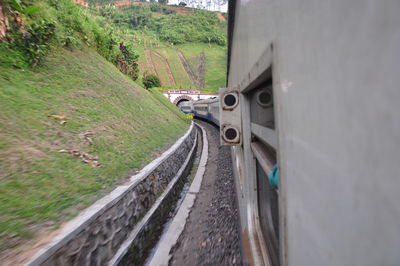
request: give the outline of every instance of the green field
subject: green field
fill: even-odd
[[[9,247],[9,238],[24,238],[33,236],[35,226],[45,221],[53,220],[56,225],[69,218],[126,179],[130,171],[140,168],[153,159],[152,152],[170,144],[185,132],[188,127],[188,120],[156,90],[146,91],[137,85],[94,51],[88,48],[73,51],[61,49],[53,52],[47,59],[46,64],[33,70],[12,68],[0,63],[0,141],[1,153],[0,192],[2,204],[0,206],[0,237],[2,250]],[[101,167],[94,167],[67,153],[59,153],[63,150],[75,150],[97,156]],[[86,132],[90,132],[93,144],[79,137]],[[53,118],[48,115],[61,115],[66,117],[61,119]],[[1,49],[0,55],[6,57],[7,50]],[[14,61],[12,53],[8,59]]]
[[[160,78],[162,86],[167,87],[171,87],[175,86],[175,82],[173,76],[170,71],[169,66],[169,65],[164,57],[153,50],[151,50],[150,53],[152,60],[158,76]]]
[[[200,53],[204,52],[206,57],[206,63],[205,86],[205,91],[215,93],[217,93],[219,88],[225,87],[226,81],[226,76],[227,52],[226,47],[215,45],[210,45],[202,43],[198,43],[194,44],[190,43],[191,44],[187,44],[179,45],[177,48],[182,51],[186,58],[190,58],[199,57]],[[193,64],[191,67],[195,67]]]
[[[161,54],[168,60],[170,68],[176,82],[177,87],[181,89],[194,89],[194,85],[193,83],[186,72],[176,52],[177,52],[175,48],[160,48],[155,50],[157,51]]]
[[[122,28],[116,28],[117,35],[126,41],[133,44],[135,50],[140,56],[140,67],[142,74],[145,72],[153,72],[159,76],[164,90],[171,88],[178,89],[199,89],[207,93],[217,93],[220,87],[225,87],[226,79],[227,49],[225,45],[219,45],[215,43],[209,43],[189,41],[182,44],[173,44],[161,41],[159,37],[155,33],[139,27],[136,29],[124,24]],[[178,51],[182,52],[189,65],[194,77],[191,78],[189,74],[185,69],[178,55]],[[201,76],[198,72],[200,54],[205,54],[205,75]],[[193,79],[204,79],[204,86],[200,87]],[[151,50],[151,61],[146,58],[144,50]],[[219,30],[223,33],[226,28],[222,23]],[[172,74],[175,84],[168,75],[168,71]],[[154,55],[153,51],[161,55],[164,59]],[[129,12],[139,12],[141,10],[132,10]],[[208,16],[214,13],[209,11]],[[164,60],[167,60],[167,65]],[[124,13],[129,11],[122,11]]]
[[[162,81],[162,85],[167,88],[190,89],[198,89],[189,77],[188,73],[185,70],[177,54],[178,50],[182,52],[187,60],[193,72],[197,74],[198,61],[201,53],[205,53],[205,85],[203,89],[200,89],[204,92],[217,93],[219,88],[225,86],[226,80],[226,48],[221,46],[204,44],[202,43],[189,43],[191,44],[178,45],[174,47],[160,47],[153,50],[157,52],[167,60],[171,72],[177,85],[172,85],[168,78],[165,61],[156,56],[152,55],[152,60],[157,73]],[[135,47],[139,54],[143,54],[143,55],[140,59],[140,66],[142,73],[146,71],[152,72],[152,68],[144,56],[144,47],[137,45]]]

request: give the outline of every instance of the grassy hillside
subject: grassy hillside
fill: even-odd
[[[175,47],[163,47],[150,49],[153,51],[164,57],[164,60],[168,61],[168,66],[175,80],[175,84],[168,82],[163,83],[164,87],[169,88],[196,89],[200,89],[205,92],[211,92],[216,93],[220,87],[224,87],[226,80],[225,72],[226,70],[226,48],[222,46],[205,44],[206,43],[189,43],[173,46]],[[148,62],[145,56],[142,62],[143,72],[150,69],[149,64],[154,64],[157,73],[164,73],[165,64],[160,64],[158,61]],[[190,74],[186,71],[181,60],[178,55],[180,51],[186,60],[194,76],[192,79]],[[201,54],[204,54],[205,58],[204,63],[205,72],[201,74],[199,73],[199,69]],[[195,81],[201,78],[205,79],[204,80],[201,86]],[[160,76],[162,81],[164,79]]]
[[[205,53],[206,62],[205,81],[205,89],[210,92],[216,92],[217,94],[219,88],[225,87],[226,79],[226,47],[214,45],[210,48],[208,44],[202,43],[198,43],[194,45],[190,44],[183,44],[176,47],[188,58],[195,58],[195,62],[189,60],[189,63],[193,63],[192,68],[196,68],[197,59],[201,53]]]
[[[25,45],[32,35],[21,36],[17,30],[8,32],[8,39],[0,43],[0,199],[0,259],[5,250],[40,234],[45,234],[73,216],[127,178],[131,172],[142,167],[187,130],[189,121],[156,90],[146,91],[117,69],[113,63],[118,50],[111,38],[91,17],[63,0],[35,1],[42,8],[37,14],[23,16],[27,30],[37,24],[44,25],[55,24],[54,37],[39,47],[43,53],[37,61]],[[71,20],[69,27],[64,20]],[[70,39],[71,43],[66,43],[66,39]]]
[[[141,56],[139,60],[141,73],[149,72],[158,75],[161,80],[164,89],[174,88],[191,89],[198,89],[208,92],[217,92],[218,88],[225,86],[226,73],[226,22],[221,13],[185,8],[188,12],[175,13],[175,9],[152,3],[143,3],[140,5],[121,8],[109,6],[99,9],[94,9],[93,12],[99,15],[98,19],[102,24],[114,27],[113,32],[127,43],[132,43],[136,50]],[[179,54],[180,52],[187,62],[183,62]],[[190,69],[185,68],[185,64],[189,65]]]
[[[172,47],[166,47],[162,48],[155,48],[154,50],[156,51],[163,56],[167,60],[172,73],[176,82],[176,86],[179,87],[186,88],[190,88],[194,86],[194,85],[189,75],[185,70],[179,57],[177,54],[177,49]]]
[[[168,107],[168,103],[159,104],[161,98],[156,90],[146,91],[136,85],[112,65],[90,49],[79,51],[61,50],[50,56],[45,66],[32,70],[12,69],[0,66],[0,110],[1,132],[0,141],[1,153],[0,194],[2,198],[0,228],[1,238],[15,234],[21,237],[32,235],[30,226],[49,219],[59,221],[71,214],[75,214],[77,203],[80,209],[86,206],[100,195],[92,197],[99,191],[109,191],[113,185],[127,177],[129,171],[139,168],[152,159],[152,151],[169,144],[186,130],[187,124],[184,117],[173,107]],[[67,153],[60,153],[59,150],[75,150],[97,156],[101,167],[94,167]],[[82,137],[82,133],[88,133],[93,143]],[[63,115],[63,119],[52,118],[48,115]],[[75,206],[73,210],[68,210],[70,206]]]

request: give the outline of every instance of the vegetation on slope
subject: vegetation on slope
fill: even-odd
[[[59,0],[24,1],[21,5],[27,7],[36,7],[37,12],[30,14],[25,14],[22,12],[17,12],[15,3],[22,2],[18,0],[7,0],[3,5],[4,12],[8,17],[10,24],[7,40],[10,44],[8,48],[20,53],[22,55],[19,59],[24,59],[29,61],[33,65],[38,65],[53,46],[63,46],[69,48],[80,46],[83,42],[88,46],[94,47],[102,56],[111,61],[116,59],[118,52],[118,48],[111,32],[112,28],[108,27],[102,27],[95,22],[89,12],[77,6],[70,1],[66,0]]]
[[[0,162],[0,195],[2,203],[0,207],[0,252],[18,244],[25,238],[31,237],[44,228],[43,222],[52,227],[74,215],[128,176],[130,171],[137,169],[152,159],[160,148],[172,142],[187,129],[187,119],[156,90],[147,91],[135,84],[130,77],[122,73],[113,65],[122,52],[107,28],[96,23],[91,15],[65,0],[24,1],[24,6],[29,6],[33,3],[41,9],[33,15],[18,15],[24,21],[22,26],[12,22],[14,18],[8,13],[12,29],[8,33],[7,42],[0,42]],[[38,40],[32,39],[36,46],[44,35],[25,34],[23,30],[35,25],[53,25],[51,37],[44,43],[40,43],[30,52],[24,42],[32,36],[37,36]],[[32,62],[31,52],[39,51],[39,60]],[[32,32],[42,32],[41,28]]]
[[[193,42],[215,43],[222,46],[226,44],[226,33],[224,30],[226,27],[226,22],[220,21],[214,12],[199,10],[194,10],[192,13],[184,15],[178,14],[169,14],[170,9],[166,9],[157,4],[132,6],[123,9],[119,9],[109,6],[102,8],[100,12],[102,16],[109,18],[115,24],[121,26],[126,26],[136,30],[145,30],[146,32],[155,33],[159,38],[162,41],[174,44],[179,44]]]
[[[205,83],[205,87],[207,92],[218,93],[218,88],[225,87],[226,79],[226,47],[217,46],[213,46],[211,50],[207,44],[199,43],[195,45],[188,44],[184,44],[177,47],[185,56],[188,60],[190,65],[191,65],[192,69],[196,69],[198,62],[199,55],[204,52],[206,60]]]
[[[99,20],[106,25],[113,25],[115,34],[126,41],[133,44],[140,57],[139,61],[142,74],[147,71],[159,75],[164,89],[199,89],[211,92],[215,92],[225,85],[226,51],[226,21],[219,19],[215,12],[191,9],[186,14],[170,14],[171,9],[155,3],[149,3],[122,8],[107,6],[95,11],[101,16]],[[177,53],[182,53],[185,58],[194,63],[189,65],[190,69],[185,71],[184,64]],[[167,75],[171,72],[173,79]],[[200,60],[202,53],[204,58]],[[161,56],[154,56],[156,54]]]

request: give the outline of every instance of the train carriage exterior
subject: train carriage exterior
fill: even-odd
[[[235,177],[239,204],[243,249],[245,263],[256,265],[291,265],[295,266],[330,265],[366,266],[387,265],[400,265],[400,74],[400,0],[373,1],[355,0],[351,1],[337,0],[318,1],[306,0],[231,0],[229,4],[229,55],[227,88],[220,91],[221,131],[224,125],[234,127],[240,139],[232,144]],[[279,169],[279,183],[275,186],[270,180],[274,169]],[[229,96],[236,101],[229,110]],[[229,115],[236,110],[238,115]]]
[[[219,98],[217,97],[213,98],[191,102],[184,102],[185,106],[180,106],[181,111],[185,112],[186,113],[192,113],[195,117],[204,119],[218,126],[219,126],[219,119],[220,115],[219,110]],[[191,108],[189,112],[189,107]]]
[[[180,106],[178,106],[181,111],[187,114],[193,114],[193,102],[191,101],[183,101],[183,102],[178,105]]]

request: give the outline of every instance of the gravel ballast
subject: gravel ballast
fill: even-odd
[[[240,249],[238,213],[232,169],[232,164],[229,147],[224,146],[220,146],[219,133],[217,128],[209,124],[202,121],[195,121],[205,128],[208,138],[209,146],[208,161],[200,190],[186,223],[185,228],[171,252],[172,257],[168,265],[242,265],[242,260]]]

